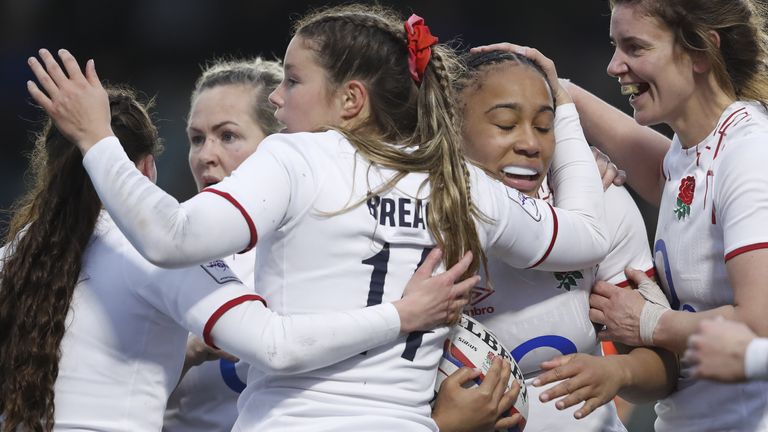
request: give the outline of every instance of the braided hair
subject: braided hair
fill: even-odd
[[[327,73],[331,90],[352,79],[359,80],[366,86],[371,106],[371,116],[368,122],[355,130],[342,131],[360,154],[372,163],[395,170],[397,174],[377,192],[388,189],[409,172],[427,172],[430,186],[427,224],[439,247],[443,249],[445,265],[455,264],[467,250],[473,251],[473,262],[466,274],[475,274],[485,263],[486,257],[480,243],[473,217],[484,217],[472,201],[470,195],[469,173],[463,153],[460,135],[460,120],[455,103],[453,82],[462,65],[453,50],[442,44],[432,46],[432,54],[419,86],[412,80],[408,66],[407,36],[403,26],[404,20],[391,10],[379,6],[363,5],[346,5],[315,11],[296,23],[294,33],[316,56],[315,60]],[[450,232],[450,242],[445,236]]]

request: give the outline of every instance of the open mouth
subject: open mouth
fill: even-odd
[[[649,90],[649,85],[646,83],[630,83],[621,85],[621,95],[629,95],[632,97],[636,97],[641,95]]]

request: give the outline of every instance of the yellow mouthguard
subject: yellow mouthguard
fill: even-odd
[[[621,85],[621,94],[624,95],[628,95],[635,94],[639,92],[639,86],[636,84],[629,84],[625,85]]]

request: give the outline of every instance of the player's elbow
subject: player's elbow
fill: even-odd
[[[580,254],[584,265],[596,265],[603,261],[610,251],[611,246],[611,242],[608,228],[604,220],[599,218],[590,218],[587,223],[588,225],[588,236],[582,238],[578,243],[581,243]]]
[[[255,358],[251,359],[251,365],[256,367],[266,374],[286,375],[300,373],[305,371],[305,364],[301,356],[292,349],[273,344],[269,349],[261,353]]]
[[[157,267],[166,268],[180,268],[189,266],[189,263],[186,263],[179,260],[181,254],[170,249],[166,248],[158,247],[155,245],[150,247],[140,248],[139,249],[140,254],[148,261]]]
[[[165,254],[159,253],[153,250],[147,251],[139,251],[145,259],[154,265],[158,267],[165,268],[172,268],[172,261],[169,256]]]
[[[299,373],[304,371],[303,364],[298,358],[298,356],[286,355],[276,357],[269,362],[268,373],[279,374],[292,374]]]
[[[608,233],[607,227],[600,223],[595,229],[595,233],[593,239],[592,258],[591,260],[596,264],[601,263],[610,251],[611,243]]]

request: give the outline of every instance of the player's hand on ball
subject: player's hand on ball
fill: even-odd
[[[432,416],[442,432],[463,432],[490,431],[498,429],[505,429],[515,426],[520,420],[519,413],[509,417],[500,418],[501,415],[510,410],[518,396],[519,386],[516,381],[511,389],[506,391],[506,384],[509,380],[511,372],[510,364],[497,357],[480,385],[472,388],[464,388],[466,383],[477,378],[480,374],[479,370],[463,367],[445,379],[442,384],[438,393]]]
[[[84,75],[76,60],[66,49],[57,51],[64,69],[47,49],[41,49],[39,53],[40,59],[29,57],[28,63],[39,83],[40,87],[33,81],[27,81],[27,88],[34,101],[43,108],[54,122],[58,130],[68,139],[78,146],[83,154],[97,142],[103,138],[114,135],[111,128],[111,115],[108,96],[97,76],[93,59],[87,62]]]
[[[624,375],[621,367],[613,356],[600,357],[579,353],[556,357],[542,363],[541,367],[545,371],[534,380],[533,386],[541,386],[559,381],[561,382],[540,395],[540,401],[547,402],[558,399],[555,406],[561,410],[583,402],[582,406],[574,413],[574,417],[579,419],[588,415],[600,406],[612,400],[622,387],[621,379]]]
[[[407,333],[420,330],[428,330],[442,326],[456,323],[464,306],[468,303],[471,290],[480,280],[479,276],[473,276],[464,280],[458,281],[469,267],[472,261],[472,252],[467,252],[459,262],[445,272],[433,276],[433,272],[440,264],[442,256],[442,251],[436,247],[429,254],[422,265],[418,268],[405,287],[403,298],[393,303],[400,315],[402,332]]]

